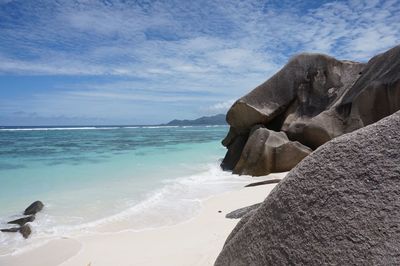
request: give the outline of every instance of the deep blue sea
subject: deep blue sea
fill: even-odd
[[[0,233],[0,255],[19,251],[47,239],[75,234],[90,233],[115,222],[126,225],[121,230],[138,230],[174,224],[194,216],[200,208],[202,200],[210,196],[242,186],[246,179],[220,170],[219,163],[226,150],[220,143],[229,127],[220,126],[167,127],[163,126],[125,126],[121,127],[60,127],[10,128],[0,127],[0,227],[7,227],[6,222],[18,216],[32,201],[39,200],[44,201],[45,209],[37,215],[37,219],[31,224],[33,229],[32,237],[24,241],[19,234]]]

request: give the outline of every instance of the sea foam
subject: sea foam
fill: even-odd
[[[200,210],[203,199],[244,185],[246,178],[233,175],[220,169],[218,159],[222,157],[225,150],[219,143],[226,133],[226,128],[218,127],[167,127],[147,128],[131,126],[135,128],[105,127],[105,129],[117,129],[96,131],[99,127],[41,128],[44,132],[27,131],[22,134],[11,132],[0,134],[0,162],[13,167],[0,167],[0,175],[5,181],[0,188],[0,222],[3,226],[34,200],[40,200],[45,203],[45,207],[31,224],[33,232],[30,238],[26,240],[17,233],[0,233],[0,255],[24,251],[35,245],[56,238],[103,232],[112,232],[124,230],[147,230],[158,227],[172,225],[191,218]],[[4,128],[1,130],[38,130],[35,128]]]
[[[193,174],[176,178],[165,179],[161,188],[149,192],[145,198],[139,202],[134,202],[130,207],[112,215],[88,222],[82,217],[61,217],[53,216],[50,211],[45,211],[37,215],[37,219],[31,224],[33,231],[32,236],[27,240],[23,239],[19,234],[10,234],[0,233],[0,255],[22,253],[44,244],[50,240],[61,237],[69,237],[97,233],[113,232],[129,230],[132,231],[139,231],[153,229],[159,227],[167,226],[182,222],[196,215],[200,209],[203,201],[211,196],[241,187],[248,182],[248,177],[231,175],[231,173],[222,171],[217,163],[206,165],[206,170]],[[58,206],[46,206],[50,210]],[[7,220],[3,218],[3,226]]]

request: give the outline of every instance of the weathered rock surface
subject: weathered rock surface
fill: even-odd
[[[400,109],[400,46],[396,46],[385,53],[375,56],[366,64],[347,61],[340,61],[328,56],[319,54],[301,54],[292,58],[282,69],[268,80],[234,103],[227,114],[227,120],[231,127],[230,132],[224,142],[229,152],[233,146],[236,152],[231,152],[222,163],[225,170],[234,170],[236,166],[234,158],[237,152],[241,153],[246,145],[232,145],[240,136],[241,144],[248,134],[251,139],[251,129],[259,123],[272,130],[285,132],[290,140],[298,141],[304,145],[314,149],[335,137],[348,133],[375,122],[384,117],[394,113]]]
[[[305,127],[303,133],[303,142],[316,146],[320,145],[333,138],[343,134],[373,123],[395,112],[400,109],[400,45],[392,49],[371,59],[364,69],[362,74],[352,87],[347,91],[336,105],[313,118]],[[316,141],[319,137],[320,141]]]
[[[35,201],[29,206],[25,209],[24,214],[25,215],[35,215],[35,214],[43,209],[44,205],[41,201]]]
[[[241,218],[247,214],[257,209],[261,204],[262,203],[259,203],[255,204],[238,209],[231,212],[227,214],[226,215],[225,217],[229,219],[237,219]]]
[[[35,220],[35,216],[34,215],[30,215],[30,216],[23,217],[15,220],[9,221],[8,224],[17,224],[21,226],[29,222],[31,222]]]
[[[335,139],[322,146],[306,158],[283,179],[254,213],[243,217],[226,241],[225,245],[215,264],[220,265],[400,265],[400,133],[400,111],[378,122]]]
[[[259,86],[249,93],[235,102],[227,114],[227,121],[233,128],[244,130],[251,128],[254,124],[267,124],[275,118],[289,109],[293,109],[293,114],[295,118],[280,119],[280,125],[285,120],[294,120],[299,117],[304,116],[311,117],[326,109],[329,105],[341,96],[355,81],[358,77],[364,66],[363,64],[349,61],[340,61],[326,55],[305,53],[296,56],[291,59],[286,66],[264,83]]]
[[[26,224],[24,225],[21,227],[20,227],[19,231],[25,239],[29,237],[32,231],[30,226]]]
[[[283,172],[291,169],[306,156],[312,152],[311,149],[297,142],[293,142],[289,140],[284,132],[276,132],[262,127],[256,126],[252,131],[249,138],[233,171],[236,174],[243,174],[257,176],[268,174],[274,172]]]

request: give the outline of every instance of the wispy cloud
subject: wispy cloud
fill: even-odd
[[[200,1],[196,4],[179,1],[157,2],[142,5],[119,1],[74,1],[68,2],[40,1],[4,1],[1,7],[1,26],[2,62],[0,66],[2,72],[17,72],[26,74],[29,69],[33,74],[130,75],[153,74],[155,69],[164,74],[185,74],[218,72],[269,73],[295,52],[304,50],[325,52],[338,56],[346,56],[350,59],[367,60],[375,51],[380,51],[396,44],[400,36],[398,12],[400,4],[396,1],[353,1],[346,2],[334,2],[307,9],[299,7],[284,8],[261,1]],[[21,18],[16,18],[12,11],[16,12],[16,7]]]
[[[231,99],[226,101],[220,102],[218,102],[210,106],[207,106],[203,108],[204,112],[208,114],[225,114],[235,101],[234,99]]]
[[[85,100],[89,98],[123,100],[151,100],[155,102],[189,102],[198,107],[192,107],[192,112],[203,112],[207,101],[210,111],[221,102],[226,102],[243,94],[266,79],[281,67],[293,54],[303,51],[328,53],[339,58],[366,61],[373,55],[397,44],[400,39],[400,3],[395,0],[372,0],[326,1],[265,1],[259,0],[237,1],[224,0],[182,1],[99,1],[0,0],[0,75],[77,76],[106,77],[107,82],[93,80],[58,86],[48,91],[46,98],[56,100],[72,96]]]

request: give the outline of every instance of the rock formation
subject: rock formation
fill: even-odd
[[[8,224],[17,224],[21,226],[22,226],[27,223],[30,222],[31,222],[35,220],[35,216],[34,215],[30,215],[30,216],[23,217],[15,220],[9,221]]]
[[[227,113],[227,122],[232,126],[227,136],[223,141],[223,145],[227,147],[228,151],[221,165],[223,169],[253,175],[268,174],[271,169],[267,168],[263,170],[259,168],[255,171],[245,166],[242,171],[235,171],[236,167],[248,141],[258,142],[263,140],[252,138],[253,128],[257,125],[262,125],[271,130],[284,132],[291,141],[297,141],[304,145],[314,149],[334,138],[375,122],[382,118],[400,110],[400,46],[396,46],[385,53],[375,56],[366,64],[348,61],[340,61],[328,56],[319,54],[301,54],[294,57],[277,73],[268,80],[243,97],[236,101]],[[293,166],[301,155],[293,151],[294,155]],[[266,160],[276,160],[269,156]]]
[[[20,228],[21,227],[14,227],[12,228],[0,229],[0,232],[13,233],[18,232]]]
[[[27,224],[23,225],[19,230],[19,231],[24,238],[27,239],[30,235],[32,231],[29,225]]]
[[[35,201],[25,209],[24,213],[25,217],[22,217],[8,222],[8,224],[16,224],[20,226],[21,227],[8,228],[4,229],[0,229],[0,232],[9,233],[11,233],[20,232],[21,234],[24,238],[28,238],[32,232],[31,228],[28,223],[32,222],[35,220],[35,216],[37,212],[41,211],[43,209],[44,205],[41,201]]]
[[[27,224],[24,225],[20,227],[17,227],[4,229],[0,229],[0,232],[11,233],[13,233],[20,232],[22,236],[26,239],[29,237],[32,231],[30,226]]]
[[[24,214],[25,215],[35,215],[35,214],[43,209],[44,205],[41,201],[35,201],[29,206],[25,209]]]
[[[273,172],[281,172],[288,171],[292,168],[305,157],[312,152],[312,150],[296,141],[291,143],[284,132],[277,132],[261,127],[257,127],[252,130],[239,159],[236,164],[233,172],[237,174],[263,175]]]
[[[400,259],[400,133],[400,111],[374,124],[334,139],[319,148],[295,167],[275,188],[256,211],[244,217],[229,236],[222,251],[214,265],[222,265],[400,265]]]

